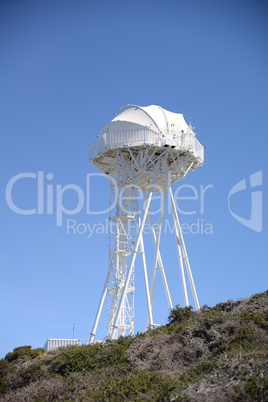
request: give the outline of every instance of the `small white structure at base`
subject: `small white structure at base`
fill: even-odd
[[[59,348],[59,347],[74,346],[80,346],[81,344],[81,339],[52,339],[48,338],[44,346],[44,349],[47,351],[55,350]]]

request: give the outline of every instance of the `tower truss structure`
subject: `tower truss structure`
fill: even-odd
[[[196,139],[192,127],[186,124],[182,115],[169,112],[158,106],[140,107],[132,105],[128,105],[119,111],[113,121],[107,124],[101,129],[97,140],[90,144],[89,149],[90,162],[110,180],[111,203],[113,207],[110,211],[109,260],[109,267],[91,335],[90,344],[94,341],[99,320],[106,296],[108,295],[108,308],[107,335],[108,339],[113,339],[130,334],[134,334],[134,318],[135,262],[137,257],[141,259],[146,299],[147,315],[146,330],[154,327],[152,307],[156,274],[156,270],[160,271],[167,301],[169,308],[173,307],[160,250],[160,243],[165,197],[167,193],[170,202],[174,229],[174,234],[183,295],[185,306],[189,305],[185,274],[186,270],[196,309],[199,310],[199,303],[177,212],[172,190],[172,184],[183,178],[189,172],[203,164],[203,147]],[[154,246],[154,255],[151,280],[149,285],[145,248],[143,238],[143,230],[147,219],[149,224]],[[157,228],[153,224],[150,208],[152,197],[155,192],[160,192],[161,196]],[[142,202],[139,200],[142,193]]]

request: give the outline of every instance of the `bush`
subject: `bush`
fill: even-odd
[[[3,359],[1,359],[0,362],[0,395],[5,393],[7,389],[7,385],[5,380],[6,374],[7,376],[9,366],[8,362]]]
[[[119,365],[123,365],[127,363],[127,361],[125,357],[125,353],[128,348],[132,342],[133,342],[134,338],[130,336],[126,337],[121,337],[115,342],[110,345],[103,348],[103,352],[98,358],[98,367],[99,367],[106,366],[104,367]]]
[[[203,376],[208,374],[210,373],[217,368],[218,364],[218,360],[214,358],[215,359],[201,361],[200,363],[194,364],[179,377],[180,381],[184,382],[185,383],[193,383],[201,380]]]
[[[96,359],[102,350],[103,346],[98,344],[94,345],[89,345],[77,346],[70,348],[56,356],[46,361],[46,364],[50,366],[49,370],[52,374],[53,372],[64,376],[72,372],[87,371],[93,370],[96,366]]]
[[[168,320],[170,324],[175,323],[179,323],[188,321],[195,313],[191,310],[193,309],[192,306],[188,306],[183,308],[179,307],[179,305],[176,305],[174,309],[171,309],[170,314],[168,318]]]
[[[163,377],[162,375],[143,370],[122,378],[118,376],[103,380],[98,387],[87,392],[87,396],[94,400],[113,401],[128,400],[135,401],[146,400],[161,401],[168,400],[172,394],[176,389],[178,385],[177,381],[173,379]]]
[[[50,365],[50,371],[64,376],[73,372],[88,372],[96,368],[98,368],[126,364],[126,360],[124,356],[126,350],[134,339],[131,337],[121,337],[116,341],[107,345],[103,344],[76,346],[68,349],[56,356],[47,360],[46,364]]]
[[[248,302],[249,306],[250,304],[254,304],[254,302],[264,298],[267,298],[268,296],[268,290],[265,291],[261,293],[257,293],[252,296],[251,297],[249,301]]]
[[[19,387],[22,387],[28,385],[32,382],[48,377],[48,376],[45,372],[42,367],[43,365],[40,363],[34,363],[32,364],[26,368],[21,368],[18,372],[18,377],[20,380]],[[17,388],[15,387],[13,386],[13,388]]]
[[[249,311],[245,311],[241,313],[241,317],[247,322],[252,322],[262,329],[267,330],[268,330],[268,311],[260,312],[254,312],[250,313]]]
[[[264,401],[268,399],[268,379],[266,378],[261,378],[257,375],[253,375],[252,377],[248,379],[246,384],[245,385],[245,392],[246,396],[250,397],[251,400],[260,401]]]
[[[169,312],[168,324],[134,337],[122,337],[116,340],[94,345],[86,345],[60,349],[39,359],[45,353],[43,349],[32,349],[30,345],[16,348],[0,361],[0,395],[4,395],[4,400],[34,400],[38,401],[53,400],[98,400],[102,401],[125,400],[137,401],[144,400],[162,401],[169,400],[187,400],[188,396],[192,400],[215,400],[226,394],[226,400],[266,400],[267,396],[265,389],[267,387],[265,359],[267,354],[267,301],[266,292],[238,302],[228,301],[211,308],[204,305],[200,312],[194,312],[191,307],[182,308],[178,305]],[[239,394],[234,397],[235,389]]]
[[[252,328],[248,326],[241,326],[238,330],[235,336],[235,343],[240,346],[245,348],[251,346],[254,342],[254,334]]]
[[[46,353],[44,349],[41,348],[33,349],[33,351],[31,346],[22,346],[14,349],[13,352],[8,353],[5,357],[5,360],[9,362],[13,362],[19,359],[33,359]]]

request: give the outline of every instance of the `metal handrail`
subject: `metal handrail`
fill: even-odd
[[[161,134],[148,128],[143,130],[130,130],[126,131],[112,130],[104,133],[91,143],[89,145],[89,158],[90,160],[96,157],[107,149],[116,148],[120,148],[124,146],[145,145],[155,145],[161,147],[165,145],[169,145],[177,149],[193,152],[202,163],[204,159],[204,148],[196,138],[193,132],[189,130],[186,132],[178,132],[166,133],[162,130]]]

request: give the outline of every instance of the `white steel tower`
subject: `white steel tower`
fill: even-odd
[[[114,207],[110,216],[109,257],[109,268],[91,335],[90,344],[94,340],[100,316],[107,293],[108,295],[108,320],[107,335],[108,339],[115,339],[121,336],[134,333],[134,274],[135,260],[138,254],[141,258],[147,306],[147,317],[146,330],[154,327],[152,307],[156,270],[160,270],[169,309],[173,308],[160,251],[161,230],[164,208],[165,195],[167,191],[171,207],[174,228],[175,242],[177,253],[184,300],[185,305],[189,306],[185,275],[185,268],[187,273],[196,309],[199,310],[199,304],[182,233],[172,192],[172,184],[183,178],[187,173],[202,165],[204,158],[204,148],[197,140],[191,126],[186,124],[182,114],[170,112],[156,105],[141,107],[133,105],[128,105],[119,110],[112,121],[102,127],[96,140],[89,145],[89,161],[110,180],[111,203]],[[146,218],[149,222],[154,246],[154,256],[151,281],[149,285],[143,238],[143,231]],[[157,229],[155,230],[150,212],[150,203],[154,192],[161,192],[161,197]],[[140,196],[142,194],[143,202],[141,207]]]

